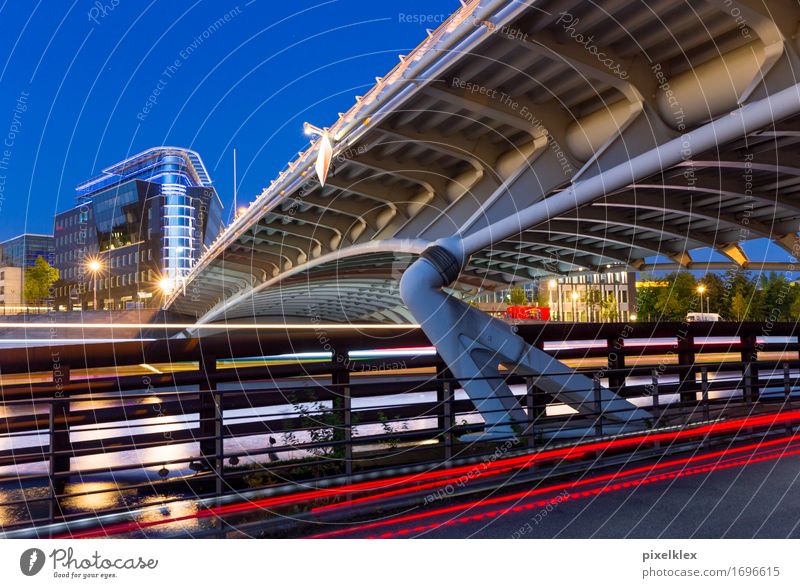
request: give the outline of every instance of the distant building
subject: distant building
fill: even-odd
[[[624,321],[635,320],[636,290],[635,272],[622,271],[610,267],[607,271],[595,273],[586,272],[565,276],[553,276],[545,277],[536,282],[530,282],[516,285],[525,291],[531,304],[535,306],[539,305],[550,308],[551,320],[571,322],[600,322],[606,320]],[[484,292],[472,300],[482,310],[497,315],[502,315],[510,303],[508,290],[492,292]]]
[[[52,265],[54,259],[54,239],[52,235],[25,233],[0,243],[0,266],[12,267],[32,266],[40,255]]]
[[[76,186],[76,206],[56,215],[54,228],[55,248],[55,265],[60,271],[60,280],[55,286],[55,306],[62,310],[93,309],[97,299],[97,309],[120,309],[158,306],[165,292],[179,286],[205,248],[213,242],[222,227],[222,205],[199,155],[191,150],[178,147],[154,147],[106,168],[100,175]]]
[[[636,296],[636,287],[635,272],[621,271],[613,268],[601,273],[580,273],[565,277],[554,276],[539,281],[540,297],[547,301],[556,320],[571,322],[598,322],[606,320],[621,321],[635,320]]]
[[[7,266],[5,267],[0,267],[0,310],[4,313],[15,313],[21,311],[23,288],[23,267]]]

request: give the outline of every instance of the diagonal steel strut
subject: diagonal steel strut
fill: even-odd
[[[442,290],[442,275],[429,251],[406,271],[401,281],[401,296],[454,375],[461,383],[485,422],[483,437],[507,438],[516,435],[527,422],[527,416],[498,370],[501,364],[519,375],[536,376],[536,387],[583,413],[596,413],[593,380],[576,372],[546,353],[528,344],[512,330],[511,326],[449,295]],[[601,403],[605,418],[621,422],[641,423],[651,415],[606,389],[601,389]]]
[[[496,222],[465,235],[460,233],[432,244],[404,273],[400,287],[401,297],[466,391],[486,422],[485,435],[508,436],[514,434],[514,424],[524,422],[526,415],[503,380],[499,378],[498,363],[517,373],[538,376],[537,386],[581,412],[594,404],[591,380],[574,372],[553,358],[527,344],[502,321],[493,318],[445,293],[442,289],[455,281],[471,255],[537,224],[676,165],[692,156],[754,132],[800,111],[800,83],[739,108],[709,123],[596,175],[576,182],[564,190]],[[607,390],[601,390],[602,412],[609,411],[608,418],[624,421],[639,421],[650,417],[648,413]]]

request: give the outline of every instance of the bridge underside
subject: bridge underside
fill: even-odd
[[[597,4],[572,0],[548,0],[529,6],[516,2],[468,2],[336,122],[328,131],[334,148],[332,169],[323,188],[313,170],[319,141],[291,164],[221,236],[169,302],[170,309],[210,322],[233,320],[369,322],[412,322],[399,296],[398,283],[406,267],[432,242],[456,233],[468,235],[676,138],[796,83],[798,6],[791,2],[719,2],[660,0],[656,5],[617,0]],[[746,268],[756,270],[793,270],[800,219],[800,116],[789,116],[736,139],[695,154],[688,145],[680,163],[521,230],[474,254],[451,288],[467,295],[545,276],[615,268],[631,270]]]

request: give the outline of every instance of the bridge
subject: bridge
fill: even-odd
[[[428,245],[453,235],[475,238],[452,289],[469,294],[539,277],[614,266],[639,271],[662,269],[787,269],[797,248],[798,164],[792,145],[797,143],[797,48],[793,38],[800,16],[793,2],[770,3],[768,11],[757,2],[694,2],[692,11],[676,0],[659,2],[656,20],[651,6],[620,1],[597,5],[569,0],[467,2],[329,127],[324,136],[332,145],[332,164],[323,185],[313,168],[323,140],[318,138],[269,184],[205,254],[182,289],[175,292],[167,306],[204,322],[240,320],[308,321],[310,312],[329,322],[416,322],[399,296],[398,282],[405,269]],[[753,258],[748,242],[771,239],[768,254]]]
[[[650,6],[559,1],[530,3],[487,1],[466,3],[329,127],[305,126],[318,136],[218,239],[167,303],[168,309],[195,316],[198,323],[248,321],[363,323],[418,323],[485,415],[487,435],[506,436],[525,416],[506,386],[496,381],[498,363],[529,376],[566,371],[551,356],[525,343],[504,324],[465,304],[464,296],[548,275],[615,267],[626,270],[693,269],[793,269],[798,248],[798,169],[790,146],[796,142],[800,92],[792,74],[799,58],[792,37],[800,16],[791,2],[760,9],[752,3],[702,2],[691,12],[680,2],[663,2],[656,22]],[[577,375],[542,379],[539,384],[577,408],[587,403],[589,383]],[[612,412],[631,406],[604,389],[604,402]],[[758,240],[769,242],[755,260],[747,247]]]
[[[796,451],[798,352],[796,324],[704,324],[553,324],[513,327],[468,305],[470,296],[546,276],[616,268],[623,271],[744,269],[794,271],[799,244],[800,163],[793,147],[800,140],[797,31],[800,11],[790,0],[762,3],[747,0],[627,2],[469,0],[333,122],[308,121],[313,140],[215,241],[186,279],[165,298],[165,310],[189,318],[179,326],[150,327],[143,342],[4,351],[0,374],[22,379],[3,386],[0,467],[32,467],[19,491],[2,500],[4,536],[203,535],[401,536],[446,526],[440,500],[458,499],[465,513],[474,507],[465,497],[523,484],[526,501],[543,480],[598,470],[622,490],[754,459],[783,461]],[[383,526],[354,526],[358,515],[425,504],[427,523],[390,518]],[[112,488],[69,485],[106,473],[146,476]],[[545,508],[560,496],[551,486],[524,508]],[[569,478],[570,500],[602,490]],[[440,494],[468,476],[458,497]],[[159,489],[158,497],[131,498],[146,487]],[[607,469],[634,460],[642,463],[610,475]],[[661,459],[672,454],[671,470],[659,470]],[[522,496],[513,495],[496,510],[501,513]],[[120,460],[94,462],[99,455],[118,455]]]

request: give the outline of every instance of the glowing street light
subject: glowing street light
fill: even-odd
[[[168,277],[164,277],[159,281],[158,285],[163,294],[167,296],[171,294],[174,288],[174,283],[172,279]]]
[[[703,305],[703,295],[706,291],[706,287],[702,284],[700,284],[697,288],[697,292],[699,293],[700,297],[700,309],[701,313],[704,312]],[[710,301],[707,303],[709,307],[710,309]]]
[[[103,265],[101,261],[97,258],[90,258],[87,263],[87,268],[89,272],[93,275],[93,310],[97,311],[97,282],[98,274],[103,270]]]

